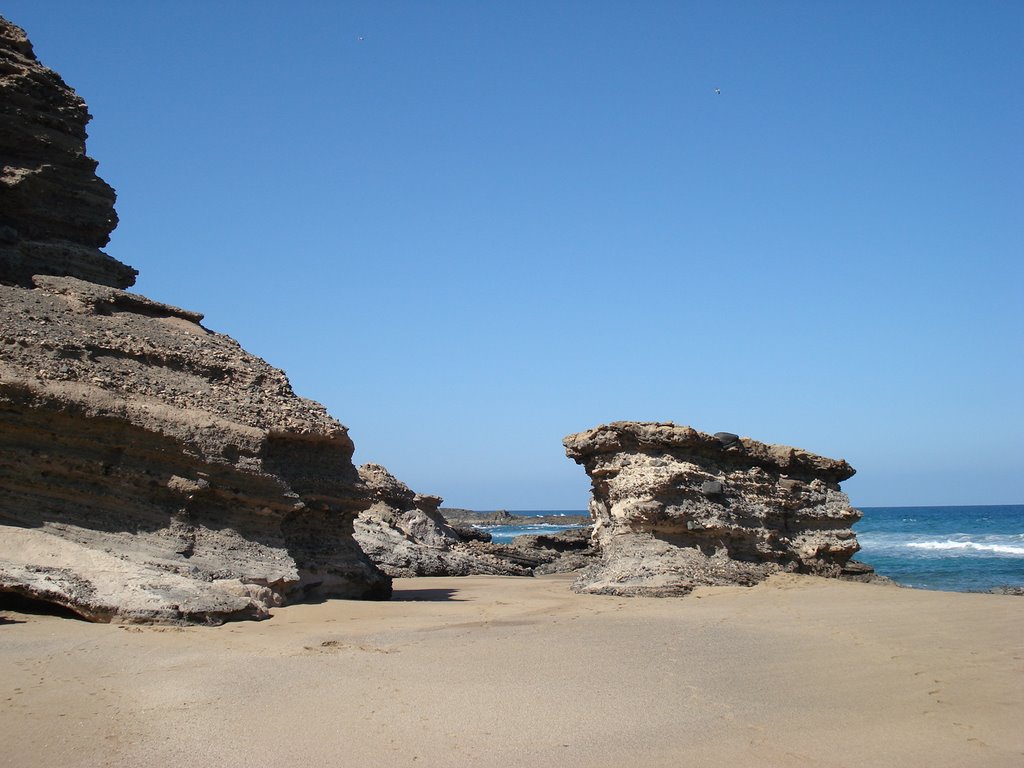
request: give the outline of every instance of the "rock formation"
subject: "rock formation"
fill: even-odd
[[[359,473],[373,502],[372,506],[360,515],[355,524],[355,538],[364,551],[382,571],[393,577],[432,576],[461,576],[478,574],[530,576],[530,569],[510,558],[500,558],[501,546],[467,539],[452,528],[438,511],[442,498],[435,496],[416,494],[379,464],[367,464],[359,467]]]
[[[509,544],[493,543],[489,534],[464,523],[465,520],[484,519],[492,523],[534,519],[501,514],[454,510],[463,524],[451,525],[438,508],[442,500],[438,497],[416,494],[379,464],[366,464],[358,469],[373,504],[356,519],[355,538],[365,552],[381,570],[394,577],[492,575],[528,576],[575,570],[590,562],[596,554],[590,543],[589,530],[571,530],[556,534],[518,536]]]
[[[541,534],[527,534],[515,537],[512,541],[511,548],[520,552],[527,553],[536,560],[531,572],[535,575],[572,572],[592,564],[601,553],[595,546],[591,528],[569,529],[555,533]]]
[[[265,617],[270,606],[312,595],[387,598],[391,581],[367,559],[352,538],[354,516],[371,504],[351,460],[353,446],[346,429],[317,404],[294,395],[284,373],[242,350],[234,340],[203,328],[200,315],[119,290],[133,282],[135,271],[99,251],[116,222],[113,190],[94,175],[95,163],[84,155],[86,107],[55,73],[40,65],[22,31],[0,17],[0,203],[0,567],[0,590],[61,604],[92,620],[217,622],[225,618]]]
[[[600,563],[585,568],[574,587],[577,591],[621,595],[682,595],[699,585],[752,584],[779,570],[834,576],[866,576],[872,569],[849,559],[860,548],[851,527],[861,516],[838,485],[856,472],[846,461],[824,458],[798,448],[766,444],[727,433],[711,435],[670,423],[615,422],[564,438],[567,456],[583,466],[593,483],[589,509],[594,522],[594,539],[601,551]]]
[[[0,273],[5,281],[30,287],[33,274],[67,275],[118,288],[127,288],[134,283],[136,271],[100,251],[118,222],[113,206],[116,194],[95,172],[97,163],[85,154],[86,126],[91,117],[83,100],[54,72],[39,63],[23,31],[0,17],[0,163]]]

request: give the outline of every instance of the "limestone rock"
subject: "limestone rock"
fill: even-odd
[[[591,519],[587,516],[558,514],[542,515],[519,515],[503,510],[485,512],[456,508],[441,508],[441,513],[464,543],[464,548],[506,561],[526,570],[533,575],[567,572],[579,569],[592,562],[597,553],[591,542]],[[473,526],[496,526],[510,526],[547,525],[568,526],[581,526],[550,534],[528,534],[517,536],[509,544],[492,542],[490,534]]]
[[[479,529],[472,525],[448,521],[451,528],[459,537],[462,541],[476,541],[486,543],[492,542],[492,536],[489,532]]]
[[[95,163],[84,155],[86,107],[55,73],[38,64],[22,30],[0,18],[0,260],[0,590],[63,605],[92,620],[218,622],[227,618],[266,617],[271,606],[309,596],[388,598],[392,584],[359,549],[352,536],[354,516],[371,503],[351,461],[353,446],[346,429],[318,404],[295,396],[284,373],[242,350],[235,340],[203,328],[200,315],[119,290],[133,281],[134,271],[99,252],[115,223],[112,190],[94,175]]]
[[[593,482],[589,509],[594,522],[594,541],[601,551],[601,563],[586,567],[575,586],[578,591],[627,595],[680,595],[700,585],[753,584],[780,570],[835,576],[851,573],[863,578],[865,566],[849,562],[859,546],[851,527],[861,516],[838,486],[855,472],[845,461],[821,457],[798,448],[766,444],[727,433],[711,435],[671,423],[615,422],[564,438],[567,456],[583,466]]]
[[[34,274],[68,275],[124,289],[134,283],[136,271],[102,252],[117,221],[114,190],[95,174],[97,163],[85,154],[86,126],[91,117],[83,100],[54,72],[39,63],[23,30],[0,17],[0,210],[0,282],[29,285]]]
[[[440,497],[416,494],[379,464],[365,464],[358,469],[372,504],[369,509],[361,513],[355,524],[355,538],[363,550],[382,571],[393,577],[487,575],[530,575],[530,569],[511,558],[500,557],[501,545],[492,545],[477,541],[466,541],[450,526],[438,511]]]
[[[236,341],[201,327],[197,315],[118,290],[66,277],[37,276],[35,290],[0,285],[0,587],[63,604],[93,619],[212,620],[218,614],[264,615],[270,605],[309,594],[387,597],[390,581],[371,565],[351,539],[353,517],[368,504],[351,460],[353,446],[344,428],[316,403],[296,397],[283,373],[241,349]],[[112,556],[124,577],[110,580]],[[25,558],[25,552],[50,553],[44,558]],[[252,594],[251,585],[268,588]]]
[[[529,534],[513,538],[512,546],[517,549],[545,555],[545,559],[533,568],[533,573],[537,575],[572,572],[593,564],[600,553],[594,543],[591,528],[570,529],[551,534]]]

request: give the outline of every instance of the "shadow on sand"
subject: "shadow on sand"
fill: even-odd
[[[459,590],[446,588],[430,589],[395,589],[391,599],[393,601],[460,601],[455,596]]]

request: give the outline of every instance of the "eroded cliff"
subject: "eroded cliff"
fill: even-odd
[[[353,540],[353,519],[371,503],[351,461],[353,446],[345,428],[316,403],[295,396],[283,372],[244,351],[233,339],[203,328],[200,315],[118,289],[133,282],[135,271],[99,251],[114,225],[113,191],[94,175],[95,163],[84,155],[86,107],[56,74],[39,64],[21,30],[0,18],[0,159],[5,164],[0,177],[0,507],[0,589],[61,604],[92,620],[220,622],[223,618],[264,617],[271,606],[312,595],[386,598],[391,580],[374,566]]]

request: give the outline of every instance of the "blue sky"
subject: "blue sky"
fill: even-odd
[[[27,30],[38,55],[86,99],[93,114],[88,150],[118,193],[119,226],[107,251],[141,271],[137,291],[206,314],[206,323],[287,371],[297,393],[323,402],[351,430],[358,462],[380,461],[417,491],[441,494],[454,507],[578,510],[586,505],[589,481],[560,448],[563,435],[617,419],[671,420],[711,432],[725,430],[847,459],[859,470],[843,487],[859,505],[1022,503],[1024,411],[1024,5],[1014,2],[507,2],[76,2],[4,0],[0,13]]]

